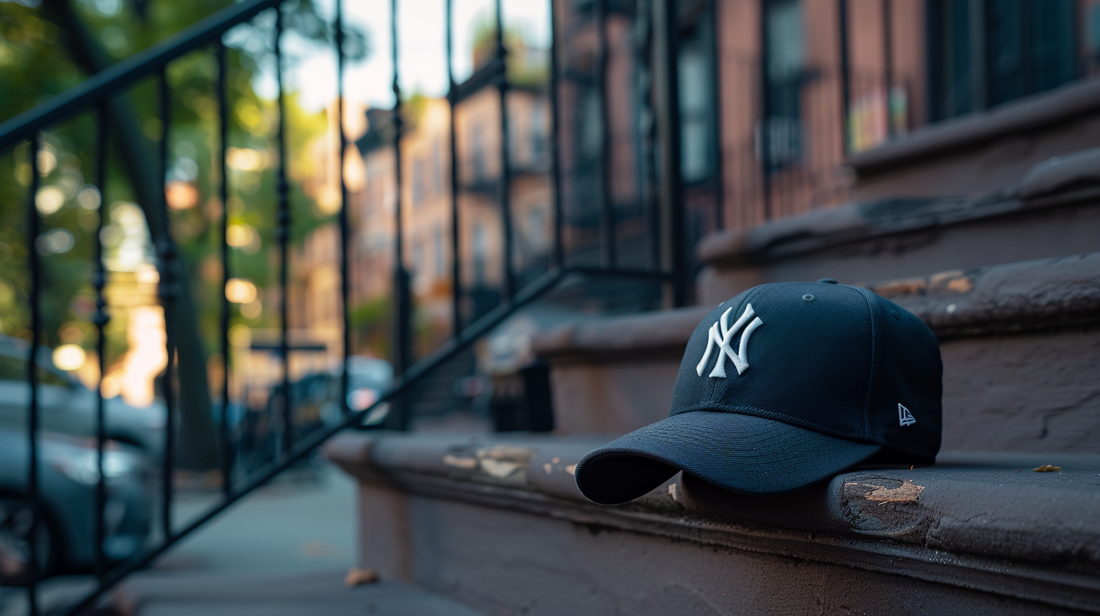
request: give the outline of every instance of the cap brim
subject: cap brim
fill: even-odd
[[[774,494],[792,491],[824,479],[866,460],[881,450],[881,446],[848,441],[769,419],[727,412],[695,411],[674,415],[633,432],[587,454],[578,464],[575,471],[577,485],[584,496],[599,504],[620,504],[639,497],[659,486],[680,470],[722,488],[746,494]]]

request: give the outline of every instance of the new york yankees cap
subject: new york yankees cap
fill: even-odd
[[[677,376],[669,417],[628,434],[586,455],[574,470],[578,488],[588,499],[601,504],[620,504],[641,496],[681,471],[740,494],[775,494],[799,489],[859,464],[933,464],[941,441],[942,366],[937,338],[921,320],[896,304],[864,288],[842,285],[828,279],[817,282],[772,283],[754,287],[719,305],[697,326],[690,338]]]

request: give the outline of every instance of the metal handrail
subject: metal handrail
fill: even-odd
[[[74,615],[93,606],[103,595],[131,574],[146,567],[178,542],[197,530],[245,496],[256,490],[315,450],[335,434],[352,427],[382,428],[388,410],[371,417],[375,410],[412,388],[436,369],[463,351],[517,311],[542,297],[572,275],[601,276],[668,280],[671,274],[667,272],[632,269],[618,269],[571,267],[549,272],[525,287],[510,299],[470,325],[426,358],[416,363],[373,403],[365,409],[348,412],[339,423],[316,431],[295,444],[280,458],[258,472],[243,485],[227,490],[221,499],[163,543],[127,560],[104,576],[95,590],[79,602],[63,612],[60,616]],[[364,423],[364,418],[372,417],[370,423]]]
[[[0,124],[0,151],[32,138],[34,134],[96,104],[141,79],[161,70],[171,61],[199,48],[219,41],[221,35],[230,29],[249,20],[265,10],[278,6],[287,0],[245,0],[188,27],[162,42],[119,62],[89,78],[84,82],[37,106]]]
[[[350,338],[348,301],[350,296],[348,192],[343,172],[340,179],[340,294],[344,320],[341,420],[296,440],[293,430],[288,355],[295,347],[288,342],[289,235],[291,225],[287,177],[286,113],[280,40],[284,24],[281,7],[289,0],[248,0],[235,5],[106,70],[36,108],[0,124],[0,151],[29,140],[31,179],[27,203],[29,238],[37,238],[40,221],[35,202],[39,181],[37,156],[45,129],[87,110],[96,111],[96,186],[101,195],[97,229],[104,225],[108,154],[108,104],[144,77],[154,76],[157,88],[156,113],[163,131],[156,150],[156,191],[149,198],[148,222],[155,230],[160,302],[165,314],[167,364],[162,381],[166,406],[161,494],[163,505],[159,521],[164,538],[122,562],[111,565],[104,554],[106,483],[103,471],[105,429],[102,379],[99,385],[96,418],[98,480],[95,497],[95,588],[61,613],[76,614],[90,608],[125,577],[148,564],[236,502],[299,461],[339,431],[351,427],[407,427],[409,417],[401,396],[517,311],[575,276],[600,276],[670,282],[678,302],[686,283],[683,270],[663,268],[655,260],[651,268],[623,267],[614,259],[615,219],[609,198],[608,169],[604,164],[603,233],[605,261],[598,267],[569,266],[565,264],[559,147],[558,38],[553,13],[550,87],[552,160],[550,176],[554,191],[552,261],[548,272],[519,288],[516,282],[510,190],[513,178],[507,111],[509,89],[500,0],[495,1],[495,60],[461,85],[449,70],[451,123],[452,185],[453,330],[451,338],[429,355],[413,364],[409,350],[411,311],[409,276],[403,267],[401,177],[401,93],[397,59],[396,0],[392,0],[394,153],[398,197],[395,209],[394,264],[396,332],[394,385],[366,409],[352,411],[348,406]],[[277,457],[260,470],[233,481],[235,446],[229,437],[229,303],[224,289],[231,276],[228,247],[228,177],[226,161],[229,125],[226,80],[229,64],[222,34],[272,8],[276,11],[274,38],[279,117],[275,197],[279,279],[282,291],[279,349],[282,357],[282,416],[285,424]],[[220,222],[223,296],[218,326],[225,367],[219,389],[222,394],[223,481],[221,498],[195,519],[176,529],[172,517],[176,399],[173,378],[176,300],[185,281],[172,237],[165,186],[169,163],[168,134],[171,127],[171,87],[168,80],[168,63],[193,51],[213,47],[217,62],[218,134],[221,175],[216,189],[224,206]],[[462,291],[458,223],[459,182],[454,110],[465,97],[480,88],[496,88],[500,106],[501,176],[497,187],[503,244],[501,303],[483,316],[465,324],[460,305]],[[39,400],[34,362],[28,362],[28,378],[32,393],[28,410],[29,467],[28,488],[34,526],[41,523],[38,455]],[[94,243],[97,345],[101,376],[106,366],[104,328],[109,319],[104,289],[107,279],[99,233]],[[340,166],[342,171],[347,141],[343,128],[343,78],[345,65],[342,3],[337,1],[335,17],[339,106]],[[39,347],[42,325],[41,312],[42,270],[36,249],[30,249],[32,348]],[[38,614],[38,556],[32,540],[28,590],[31,615]],[[447,0],[448,66],[452,66],[451,14],[452,0]],[[682,238],[676,235],[668,254],[683,256]],[[599,36],[606,57],[607,26],[601,21]]]

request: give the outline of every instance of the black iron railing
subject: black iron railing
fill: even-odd
[[[412,306],[404,257],[402,202],[402,96],[398,66],[397,0],[392,2],[393,144],[396,199],[394,206],[394,385],[367,408],[353,410],[348,406],[349,365],[352,349],[349,322],[350,271],[349,266],[350,223],[348,189],[343,171],[348,142],[343,126],[344,27],[342,3],[336,2],[333,36],[337,67],[341,206],[338,215],[340,246],[340,301],[343,320],[340,421],[305,434],[295,434],[290,366],[289,305],[291,234],[296,221],[291,218],[283,54],[283,0],[251,0],[234,5],[157,46],[107,69],[70,91],[0,126],[0,152],[29,141],[30,182],[26,206],[30,279],[29,304],[31,349],[42,347],[42,295],[46,279],[35,243],[40,234],[38,153],[43,132],[89,110],[95,117],[95,185],[100,195],[93,255],[93,280],[99,373],[95,428],[98,476],[95,487],[95,589],[64,610],[69,614],[85,611],[125,576],[145,566],[241,498],[316,450],[326,439],[348,427],[388,427],[407,428],[409,410],[399,402],[420,380],[520,309],[533,302],[570,277],[615,277],[667,283],[674,304],[684,302],[687,279],[683,264],[683,233],[675,232],[653,246],[653,262],[639,267],[624,266],[616,254],[615,211],[610,189],[610,166],[600,168],[600,266],[579,266],[568,263],[563,236],[564,217],[559,146],[559,34],[554,27],[547,98],[551,108],[551,152],[550,179],[553,186],[553,224],[549,270],[522,287],[516,281],[511,197],[513,173],[510,150],[508,57],[499,0],[495,4],[496,34],[488,84],[498,92],[501,169],[497,195],[502,235],[500,303],[486,314],[463,318],[460,239],[460,163],[455,134],[455,110],[461,103],[453,69],[449,70],[451,181],[452,338],[415,364],[410,349]],[[107,279],[102,238],[107,214],[110,102],[149,76],[154,79],[160,132],[156,151],[157,201],[145,205],[155,247],[159,302],[164,312],[166,367],[159,383],[166,408],[160,475],[160,538],[119,563],[104,553],[107,533],[104,511],[109,498],[104,455],[108,437],[102,378],[106,371]],[[280,287],[278,351],[281,362],[281,452],[264,467],[238,477],[234,459],[237,453],[230,413],[231,305],[228,286],[234,275],[229,247],[230,221],[228,49],[222,39],[228,30],[268,11],[274,11],[273,45],[277,91],[277,115],[274,207]],[[213,50],[218,74],[213,79],[217,118],[216,156],[219,175],[215,191],[222,207],[218,224],[221,291],[218,339],[224,369],[214,388],[222,397],[220,422],[222,490],[220,501],[181,527],[172,517],[175,489],[178,406],[175,373],[178,337],[176,305],[188,281],[174,236],[167,197],[173,93],[168,70],[174,61],[195,50]],[[31,395],[27,415],[28,470],[26,497],[33,515],[32,527],[44,523],[40,478],[38,368],[33,350],[26,364]],[[31,614],[39,612],[40,557],[32,538],[26,583]],[[606,90],[606,1],[599,1],[594,9],[601,51],[597,76],[598,88]],[[452,0],[447,0],[447,62],[453,67]],[[604,126],[601,149],[604,160],[609,146],[607,98],[600,105]],[[666,158],[661,173],[667,179],[676,175],[674,159]],[[661,226],[655,215],[650,218],[650,233],[656,238]],[[656,62],[671,72],[675,65],[670,55]],[[373,412],[388,403],[389,413]],[[651,82],[642,97],[655,88]]]

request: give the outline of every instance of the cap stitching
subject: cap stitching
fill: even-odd
[[[870,408],[871,396],[874,385],[874,378],[877,372],[877,336],[875,320],[875,311],[870,299],[866,295],[871,292],[865,289],[857,288],[857,290],[867,305],[871,332],[871,354],[867,390],[865,398],[864,413],[864,441],[870,441]]]
[[[878,444],[865,439],[856,439],[850,434],[843,434],[839,431],[816,423],[782,413],[748,405],[730,405],[711,402],[703,402],[698,404],[677,408],[676,415],[691,412],[707,411],[720,413],[725,412],[737,413],[747,411],[745,414],[808,429],[823,434],[846,440],[871,444]]]

